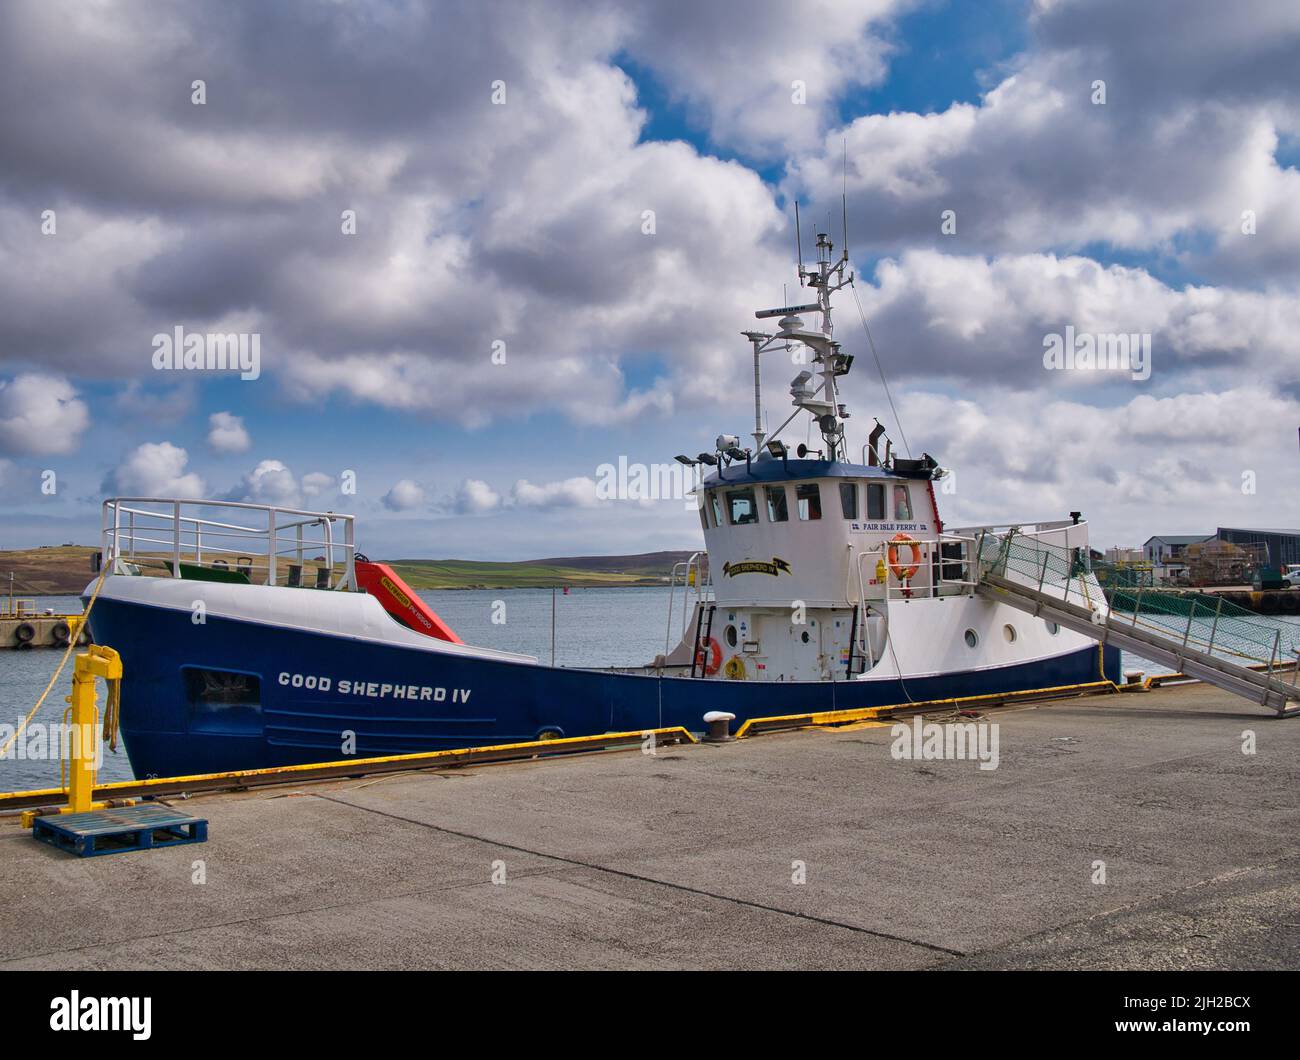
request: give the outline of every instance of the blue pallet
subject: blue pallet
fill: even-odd
[[[42,816],[33,819],[33,837],[57,848],[83,857],[203,842],[207,839],[207,822],[156,803],[147,803],[136,806],[106,809],[74,814]]]

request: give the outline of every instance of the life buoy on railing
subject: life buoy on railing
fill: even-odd
[[[903,533],[899,533],[892,538],[888,550],[888,556],[889,568],[898,580],[902,581],[909,580],[916,574],[919,569],[922,557],[922,550],[918,541]],[[901,564],[899,560],[899,549],[902,544],[910,547],[911,555],[911,562],[907,565]]]
[[[696,657],[696,666],[700,668],[706,676],[711,676],[717,673],[722,663],[722,649],[716,638],[711,638],[699,647]]]
[[[736,655],[729,659],[726,664],[724,669],[725,675],[728,679],[735,680],[745,680],[747,676],[745,662],[742,656]]]

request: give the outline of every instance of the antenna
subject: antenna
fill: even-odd
[[[796,246],[799,278],[802,286],[803,284],[804,271],[802,263],[801,248],[801,235],[799,215],[799,206],[797,198],[795,204],[796,234]]]
[[[847,139],[843,138],[842,200],[843,239],[842,250],[843,257],[847,261],[849,256],[848,251],[847,226],[847,200],[846,196],[847,182]]]

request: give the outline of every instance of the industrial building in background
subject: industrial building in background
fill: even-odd
[[[1173,583],[1181,580],[1187,576],[1187,567],[1183,557],[1184,551],[1188,546],[1202,543],[1214,535],[1200,534],[1198,535],[1159,535],[1149,538],[1143,547],[1147,562],[1151,565],[1155,582],[1160,583]]]
[[[1142,549],[1156,584],[1182,584],[1192,586],[1229,586],[1250,584],[1257,588],[1283,588],[1287,583],[1287,574],[1300,566],[1300,530],[1219,527],[1214,535],[1159,535],[1149,538]]]

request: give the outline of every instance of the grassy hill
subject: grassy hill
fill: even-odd
[[[15,596],[79,594],[94,577],[91,567],[91,557],[98,549],[88,546],[64,545],[24,550],[0,551],[0,594],[8,596],[12,571]]]
[[[415,589],[427,589],[587,587],[655,585],[663,584],[675,563],[689,558],[690,551],[668,551],[624,556],[568,557],[508,562],[403,559],[386,561]],[[0,594],[8,594],[10,571],[14,574],[15,593],[21,596],[79,594],[93,577],[89,561],[96,548],[70,545],[23,550],[0,551]]]
[[[670,551],[627,556],[570,557],[507,562],[488,562],[457,560],[400,560],[388,561],[397,573],[415,589],[451,588],[541,588],[566,585],[580,587],[659,585],[668,577],[674,563],[687,559],[691,553],[687,551]]]

